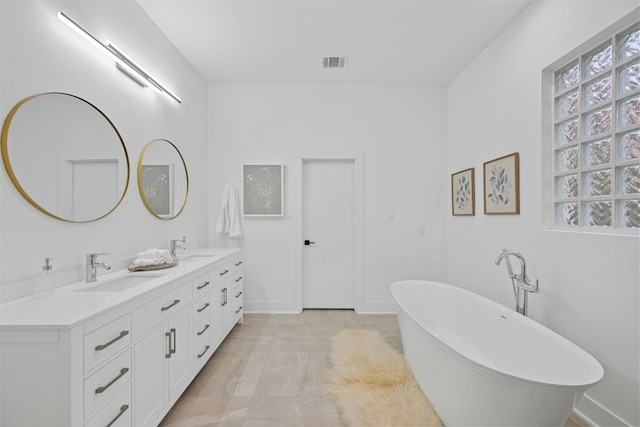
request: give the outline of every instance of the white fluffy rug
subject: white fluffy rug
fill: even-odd
[[[403,357],[390,346],[379,332],[370,330],[345,329],[331,338],[332,350],[331,354],[332,370],[330,389],[350,426],[443,426],[432,406],[419,387]]]

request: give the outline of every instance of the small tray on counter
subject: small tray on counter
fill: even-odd
[[[174,266],[178,264],[179,258],[174,256],[172,261],[170,261],[158,264],[144,265],[134,265],[132,262],[128,267],[128,271],[132,272],[141,271],[149,271],[169,268]]]

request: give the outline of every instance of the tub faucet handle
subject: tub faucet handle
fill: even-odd
[[[533,284],[530,279],[526,278],[522,281],[518,281],[518,286],[524,290],[533,293],[538,293],[539,291],[539,281],[537,278]]]

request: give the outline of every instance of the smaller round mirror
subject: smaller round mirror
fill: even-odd
[[[181,213],[185,206],[188,193],[188,175],[186,165],[180,152],[174,144],[164,139],[158,139],[149,142],[145,145],[140,155],[137,172],[140,195],[147,209],[155,216],[161,219],[173,219]]]

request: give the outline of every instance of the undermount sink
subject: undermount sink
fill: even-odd
[[[180,257],[180,261],[192,262],[197,261],[203,262],[211,259],[217,255],[215,254],[190,254],[188,255],[183,256],[185,257]]]
[[[134,288],[157,278],[161,276],[161,274],[152,275],[146,274],[148,275],[129,275],[102,283],[94,284],[76,291],[81,292],[121,292],[130,290]]]

